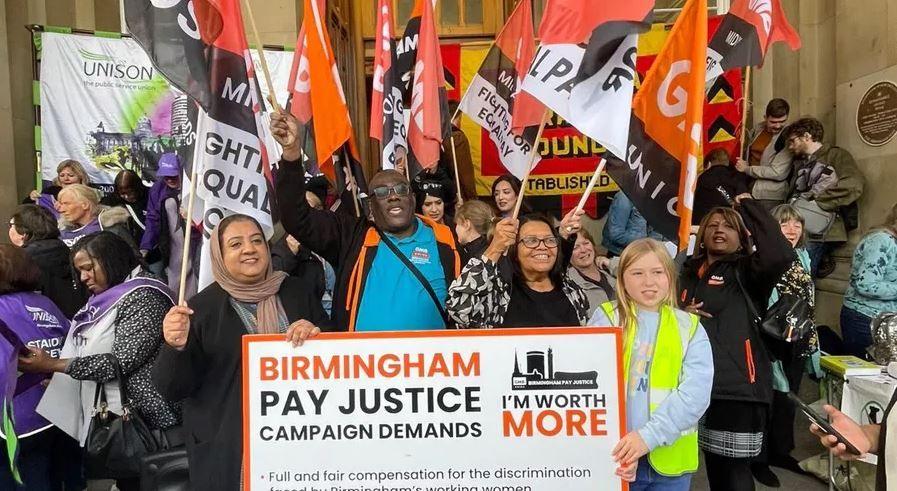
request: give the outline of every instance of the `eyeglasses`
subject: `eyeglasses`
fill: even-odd
[[[521,239],[518,243],[522,243],[526,247],[530,249],[534,249],[539,248],[540,244],[544,244],[548,248],[553,249],[558,247],[558,239],[554,236],[542,238],[531,236],[526,236]]]
[[[406,183],[400,183],[393,186],[380,186],[372,189],[374,196],[378,199],[387,199],[392,192],[398,197],[404,197],[409,195],[410,191],[410,186]]]

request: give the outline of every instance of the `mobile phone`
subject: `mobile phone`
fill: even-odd
[[[858,449],[832,426],[827,419],[812,409],[793,393],[789,392],[788,397],[810,420],[826,433],[836,437],[839,443],[844,444],[848,452],[858,456],[863,454]]]

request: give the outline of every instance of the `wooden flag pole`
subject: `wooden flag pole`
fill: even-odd
[[[193,216],[196,190],[197,170],[199,163],[194,157],[191,167],[188,201],[185,224],[185,236],[182,254],[182,258],[180,274],[180,280],[178,292],[178,305],[185,305],[186,283],[189,261],[191,258],[190,250],[193,225]],[[202,112],[198,117],[196,132],[197,140],[201,139],[206,126],[205,121],[206,115]]]
[[[451,152],[453,161],[456,188],[457,204],[458,206],[463,204],[464,200],[463,195],[461,188],[460,178],[455,148],[455,143],[453,130],[450,137]]]
[[[748,112],[750,104],[750,91],[752,67],[748,66],[746,69],[743,98],[742,115],[742,132],[740,146],[739,156],[748,160],[750,159],[745,155],[745,151],[747,136],[747,130]]]
[[[282,109],[276,98],[276,94],[268,66],[260,36],[257,28],[252,9],[248,0],[244,0],[245,9],[250,22],[250,26],[252,30],[257,52],[262,68],[266,84],[270,95],[269,99],[272,104],[275,111],[279,113]]]
[[[523,179],[522,179],[520,191],[518,194],[517,200],[512,218],[517,219],[521,208],[529,177],[534,165],[535,160],[538,154],[538,145],[548,120],[549,114],[549,110],[546,108],[543,114],[541,122],[535,139],[535,143],[532,151],[527,169]]]
[[[576,212],[577,211],[583,210],[587,200],[591,193],[606,165],[606,159],[601,158],[597,167],[589,183],[576,208]]]
[[[359,205],[358,190],[357,182],[354,175],[351,162],[352,162],[348,151],[345,144],[342,146],[343,156],[345,160],[344,168],[349,178],[349,184],[352,189],[353,202],[356,216],[356,218],[361,218],[361,210]]]

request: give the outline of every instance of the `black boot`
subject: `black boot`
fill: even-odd
[[[756,480],[765,486],[773,488],[779,488],[781,484],[776,474],[772,472],[768,465],[760,463],[752,463],[750,466],[752,474]]]
[[[799,462],[795,458],[790,455],[787,455],[782,457],[772,458],[770,460],[770,466],[781,468],[798,474],[805,475],[808,473],[799,467]]]

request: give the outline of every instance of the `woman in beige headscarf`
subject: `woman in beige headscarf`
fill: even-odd
[[[235,490],[239,488],[242,450],[241,337],[245,334],[282,333],[295,347],[328,327],[329,321],[311,287],[296,279],[272,270],[270,252],[261,228],[255,220],[245,215],[233,215],[222,220],[210,236],[212,270],[215,282],[192,298],[189,305],[174,306],[163,321],[164,344],[154,366],[153,380],[160,393],[171,401],[183,401],[183,426],[187,432],[187,448],[192,489]]]

